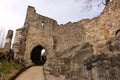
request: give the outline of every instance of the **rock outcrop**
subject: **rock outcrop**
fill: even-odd
[[[29,66],[33,64],[31,58],[32,50],[37,46],[46,50],[47,61],[44,65],[44,71],[46,79],[47,80],[118,80],[120,71],[119,65],[120,43],[120,13],[120,1],[118,0],[113,0],[109,3],[108,3],[105,9],[101,14],[101,15],[95,18],[90,20],[88,19],[77,22],[72,23],[70,22],[64,25],[58,25],[56,21],[47,17],[37,14],[34,8],[30,6],[29,5],[24,26],[16,31],[16,35],[14,44],[13,48],[16,55],[17,56],[25,61],[25,66]],[[34,51],[40,51],[38,47],[38,49]],[[113,66],[115,62],[115,66],[113,68]],[[116,71],[119,70],[118,72]]]

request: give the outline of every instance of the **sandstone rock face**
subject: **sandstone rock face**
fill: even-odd
[[[87,59],[83,61],[85,66],[86,66],[87,71],[89,72],[89,76],[88,76],[90,80],[93,80],[91,79],[96,80],[119,80],[120,72],[120,36],[118,33],[118,35],[110,40],[107,41],[109,42],[105,45],[109,47],[106,48],[106,51],[103,51],[99,53],[101,54],[92,55],[92,56],[87,58]]]
[[[99,16],[93,19],[89,20],[88,19],[73,23],[70,22],[64,25],[58,25],[56,21],[47,17],[37,14],[34,8],[34,7],[29,6],[27,12],[26,19],[23,27],[19,29],[17,29],[14,43],[13,47],[15,55],[16,54],[15,58],[19,57],[17,58],[24,60],[26,66],[29,66],[33,64],[31,59],[31,55],[32,51],[36,46],[41,46],[44,50],[45,48],[47,56],[47,60],[44,66],[44,71],[46,78],[46,80],[93,80],[118,80],[120,75],[119,74],[120,69],[119,66],[120,59],[116,56],[119,56],[120,52],[120,13],[120,1],[118,0],[112,0],[106,7],[102,14]],[[115,61],[115,65],[113,68],[113,62],[111,61]],[[103,52],[105,55],[104,57],[102,54]],[[119,70],[118,72],[116,71]]]
[[[120,58],[120,54],[116,54],[110,55],[101,54],[99,55],[94,55],[88,58],[85,62],[86,67],[88,72],[90,72],[88,74],[89,80],[119,80],[120,72],[120,64],[119,66]]]

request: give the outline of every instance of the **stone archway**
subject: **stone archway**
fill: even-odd
[[[36,65],[44,65],[46,61],[46,55],[45,48],[43,46],[39,45],[33,48],[31,53],[30,58],[32,60],[32,64],[33,63]],[[44,53],[42,53],[43,51],[41,50],[44,50]]]

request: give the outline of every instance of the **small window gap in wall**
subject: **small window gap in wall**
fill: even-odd
[[[43,27],[45,25],[44,21],[42,21],[41,26]]]

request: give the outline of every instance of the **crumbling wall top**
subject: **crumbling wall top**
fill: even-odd
[[[32,6],[28,6],[28,9],[26,10],[36,12],[35,8]]]

